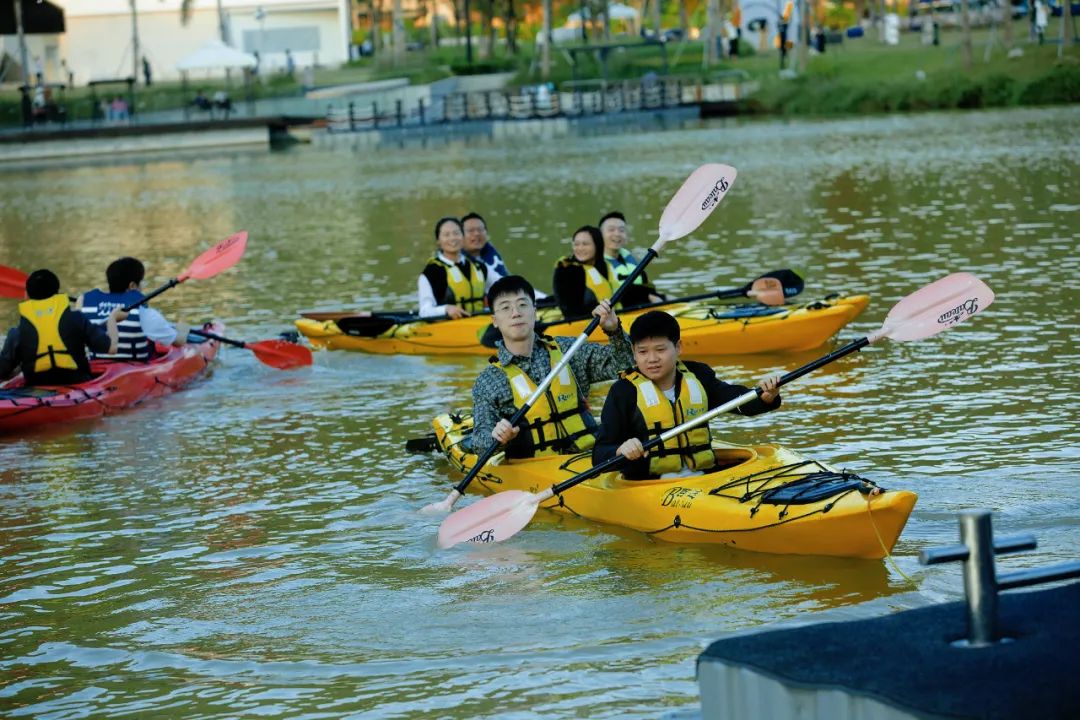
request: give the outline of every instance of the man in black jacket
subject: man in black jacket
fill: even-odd
[[[679,324],[668,312],[652,311],[642,315],[631,325],[630,336],[636,367],[612,385],[602,410],[601,423],[592,454],[594,466],[622,454],[628,461],[622,472],[627,479],[644,479],[673,475],[698,474],[716,465],[707,422],[646,453],[643,446],[647,441],[749,391],[747,387],[722,382],[708,365],[694,361],[680,362],[681,345]],[[748,417],[778,408],[781,403],[778,387],[779,375],[760,380],[761,396],[732,411]]]

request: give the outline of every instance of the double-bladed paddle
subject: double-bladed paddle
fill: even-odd
[[[189,279],[208,279],[235,265],[243,255],[248,237],[247,231],[242,231],[225,239],[196,258],[182,274],[145,296],[138,302],[124,308],[125,312],[141,305],[171,288]],[[280,369],[288,369],[313,364],[310,350],[298,344],[276,339],[250,343],[227,338],[202,330],[190,329],[189,333],[234,346],[251,350],[262,363]],[[25,285],[27,274],[15,268],[0,265],[0,296],[18,299],[25,297]]]
[[[277,369],[286,370],[313,365],[313,357],[311,352],[307,347],[281,339],[272,339],[249,343],[228,338],[204,330],[190,329],[188,333],[217,341],[235,347],[250,350],[260,362]]]
[[[127,312],[148,302],[155,297],[189,279],[208,279],[230,268],[240,260],[245,251],[249,233],[245,231],[241,231],[228,237],[196,258],[181,275],[171,279],[165,284],[146,295],[139,301],[123,308]]]
[[[658,238],[639,263],[610,298],[611,306],[615,305],[624,292],[659,253],[668,242],[683,237],[699,227],[724,197],[737,176],[735,168],[720,164],[707,164],[699,167],[691,174],[668,203],[659,221]],[[573,356],[600,323],[599,317],[595,316],[536,389],[510,420],[511,426],[517,426],[537,400],[541,398],[555,377],[565,369]],[[420,511],[426,513],[449,512],[473,479],[500,448],[499,443],[492,443],[462,480],[443,501],[427,505]]]
[[[701,300],[750,298],[769,306],[783,305],[785,299],[800,294],[804,288],[804,281],[796,272],[786,269],[772,271],[739,288],[721,290],[620,309],[620,312],[641,310]],[[415,322],[441,322],[448,318],[422,318],[414,312],[330,311],[324,312],[314,311],[301,313],[302,317],[319,322],[334,321],[343,333],[360,337],[376,337],[395,326]],[[541,330],[549,326],[590,319],[590,315],[559,320],[538,324]]]
[[[640,305],[620,308],[619,312],[634,312],[702,300],[719,299],[752,298],[767,306],[778,306],[783,304],[786,298],[799,294],[804,288],[804,280],[796,273],[786,268],[770,272],[739,288],[716,291]],[[581,316],[572,318],[565,318],[538,324],[537,329],[542,331],[558,325],[583,321],[591,316]]]
[[[883,338],[904,342],[925,339],[953,327],[989,306],[995,297],[992,290],[971,273],[956,273],[939,280],[904,298],[892,308],[881,328],[783,376],[778,383],[782,386],[838,359],[861,349]],[[527,525],[541,503],[601,473],[617,469],[626,459],[620,455],[538,493],[513,490],[496,493],[452,514],[443,521],[438,532],[438,545],[444,549],[462,542],[485,543],[507,540]],[[644,444],[646,450],[666,442],[722,413],[730,411],[760,396],[760,388],[756,388],[698,417],[666,432]]]

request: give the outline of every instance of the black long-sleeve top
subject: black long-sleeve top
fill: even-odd
[[[581,263],[571,256],[559,261],[554,270],[552,282],[554,295],[565,318],[577,318],[589,315],[598,303],[596,296],[586,283],[585,270]],[[649,303],[649,293],[656,293],[652,286],[645,284],[634,284],[629,286],[620,299],[621,307],[632,307]],[[599,269],[606,273],[614,288],[618,288],[619,282],[604,262]]]
[[[644,443],[648,437],[646,423],[637,405],[637,391],[633,383],[624,378],[617,381],[613,384],[606,399],[601,416],[601,422],[592,454],[593,466],[597,465],[614,457],[618,448],[629,438],[638,438]],[[703,363],[692,361],[684,361],[686,368],[696,376],[706,391],[709,409],[715,408],[749,391],[745,386],[720,381],[711,367]],[[781,406],[781,399],[778,395],[772,404],[768,404],[757,398],[731,411],[736,414],[752,416],[773,410]],[[628,461],[623,468],[623,475],[629,479],[644,479],[649,477],[649,460],[647,456],[635,461]],[[682,382],[681,373],[677,372],[676,383],[676,397]]]

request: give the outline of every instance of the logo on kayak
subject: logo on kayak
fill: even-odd
[[[960,323],[969,316],[975,314],[979,309],[977,296],[967,300],[955,307],[940,315],[937,322],[944,325],[954,325]]]
[[[702,490],[691,488],[680,487],[671,488],[662,498],[661,505],[664,507],[689,508],[693,502],[700,494]]]
[[[495,542],[494,530],[493,528],[484,531],[469,539],[468,542],[473,543],[490,543]]]
[[[714,187],[706,197],[701,206],[701,211],[707,211],[713,208],[719,201],[722,193],[726,192],[730,186],[726,178],[721,177],[716,183]]]

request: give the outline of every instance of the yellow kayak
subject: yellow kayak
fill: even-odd
[[[872,482],[848,472],[839,473],[824,464],[777,445],[743,446],[714,442],[718,468],[703,475],[661,480],[626,481],[617,473],[607,473],[581,483],[540,505],[554,511],[640,531],[663,541],[720,544],[757,552],[880,559],[893,549],[918,497],[911,491],[883,491]],[[470,484],[470,491],[491,494],[508,489],[537,493],[591,467],[590,455],[556,456],[507,461],[500,452]],[[467,472],[478,459],[462,441],[471,433],[472,419],[443,414],[433,420],[438,445],[457,471]]]
[[[759,305],[730,306],[695,303],[676,304],[660,308],[674,315],[680,323],[684,353],[690,356],[730,355],[805,350],[820,346],[864,310],[870,300],[867,295],[829,296],[819,301],[771,307]],[[491,323],[489,316],[477,316],[455,320],[424,321],[408,315],[354,315],[311,312],[294,323],[315,348],[348,350],[380,354],[491,355],[493,349],[482,344],[481,339]],[[558,309],[540,309],[537,318],[546,325],[544,333],[554,336],[575,336],[584,331],[588,321],[563,322]],[[621,313],[626,328],[644,310]],[[591,339],[600,342],[607,341],[603,333],[595,333]]]

